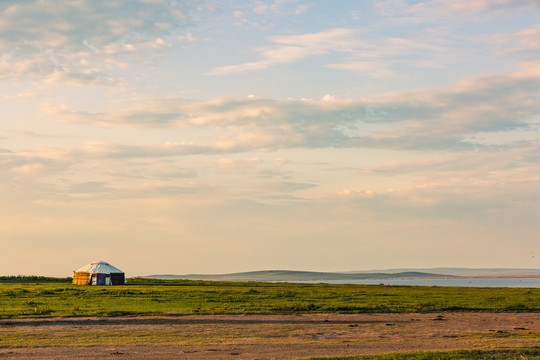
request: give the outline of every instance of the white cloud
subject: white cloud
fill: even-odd
[[[38,98],[43,96],[43,95],[32,91],[28,91],[26,92],[22,92],[15,95],[5,95],[4,97],[7,99],[17,99],[15,98],[24,99],[33,99]]]
[[[247,62],[239,64],[222,66],[213,69],[207,74],[214,75],[224,75],[265,69],[276,65],[296,62],[309,57],[328,54],[338,54],[345,57],[344,61],[339,63],[329,63],[325,67],[355,71],[369,77],[380,78],[394,76],[398,73],[394,68],[409,66],[424,68],[441,67],[450,60],[448,46],[452,46],[452,40],[442,40],[439,33],[428,32],[415,34],[414,40],[407,38],[374,36],[357,29],[343,28],[335,28],[319,32],[299,35],[275,36],[268,38],[275,45],[257,48],[253,51],[259,56],[260,60]]]
[[[373,77],[378,78],[383,78],[391,76],[397,76],[397,74],[393,71],[389,65],[383,61],[356,61],[352,62],[337,64],[333,64],[327,65],[327,67],[339,69],[350,70],[363,74],[368,74]]]
[[[259,15],[263,15],[269,8],[269,6],[261,2],[257,2],[255,7],[253,9],[254,12]]]
[[[500,33],[493,36],[494,41],[499,48],[499,52],[505,55],[518,56],[522,65],[528,68],[534,67],[538,67],[538,63],[540,59],[540,26],[533,26],[533,27],[514,33]]]
[[[462,22],[473,17],[491,17],[499,15],[503,13],[507,15],[515,11],[526,9],[536,9],[540,7],[540,2],[537,0],[525,0],[521,1],[505,0],[457,0],[453,1],[437,0],[431,0],[418,2],[414,4],[405,0],[386,0],[376,4],[383,15],[392,18],[401,19],[408,22],[419,23],[426,23],[441,22],[448,23],[457,21]]]
[[[358,31],[346,28],[336,28],[316,33],[299,35],[281,36],[275,36],[270,38],[274,43],[285,45],[300,46],[312,49],[318,49],[321,51],[335,50],[344,51],[350,51],[350,48],[357,47],[360,43],[356,36]]]
[[[92,1],[86,0],[63,2],[48,0],[30,0],[18,2],[1,2],[0,7],[0,16],[3,20],[0,24],[0,66],[3,70],[0,78],[46,77],[58,72],[76,81],[84,81],[109,78],[115,63],[129,63],[140,61],[146,57],[146,52],[168,45],[165,37],[179,35],[187,26],[189,5],[167,0],[159,0],[150,2],[141,0],[127,2],[117,1]]]
[[[333,147],[408,149],[451,149],[456,150],[487,146],[472,140],[475,133],[501,132],[530,127],[528,121],[540,113],[537,91],[540,84],[540,75],[536,70],[504,76],[469,78],[443,88],[381,94],[367,99],[339,98],[328,95],[320,99],[280,100],[252,98],[226,98],[203,102],[187,101],[178,98],[158,99],[136,99],[131,107],[123,110],[97,113],[74,111],[66,107],[49,107],[44,109],[59,122],[89,124],[107,127],[144,127],[155,128],[204,129],[205,137],[194,138],[187,133],[180,143],[153,149],[118,148],[112,152],[122,156],[133,154],[157,154],[220,153],[252,151],[265,151],[286,148],[306,147],[310,148]]]
[[[259,15],[263,15],[270,11],[272,12],[272,15],[279,15],[285,13],[298,14],[303,12],[308,6],[303,4],[297,5],[298,0],[272,0],[270,1],[257,1],[255,7],[253,7],[253,12]]]
[[[438,14],[439,16],[445,16],[449,14],[470,15],[478,13],[507,11],[518,8],[529,7],[535,7],[540,6],[540,2],[536,0],[525,0],[518,2],[511,0],[457,0],[449,2],[442,0],[432,0],[413,5],[408,11],[412,13],[421,13]]]
[[[279,46],[258,48],[256,51],[262,59],[257,61],[243,63],[243,64],[218,67],[211,70],[208,74],[215,75],[221,75],[240,72],[264,69],[279,64],[294,62],[310,56],[326,54],[332,51],[351,52],[354,48],[359,46],[360,42],[356,38],[356,30],[341,28],[336,28],[316,33],[300,35],[284,36],[279,36],[271,37],[270,40]]]

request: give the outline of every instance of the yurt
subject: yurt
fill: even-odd
[[[124,272],[104,261],[95,261],[75,271],[73,277],[73,284],[84,285],[121,285],[125,284],[125,276]]]

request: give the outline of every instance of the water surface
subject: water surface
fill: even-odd
[[[421,286],[447,286],[470,287],[501,287],[524,288],[540,288],[540,278],[460,278],[458,279],[452,278],[446,279],[396,279],[352,280],[336,280],[314,281],[309,281],[309,283],[351,284],[371,284],[398,285]]]

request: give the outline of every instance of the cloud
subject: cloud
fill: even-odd
[[[258,48],[256,51],[262,59],[257,61],[247,62],[242,64],[225,66],[214,68],[208,73],[211,75],[223,75],[233,73],[264,69],[275,65],[293,62],[310,56],[326,54],[332,51],[349,52],[360,44],[356,37],[356,31],[352,29],[340,28],[335,28],[330,30],[309,34],[271,37],[270,41],[278,45],[276,46]]]
[[[360,73],[369,74],[373,77],[378,78],[383,78],[391,76],[397,76],[397,74],[392,70],[390,65],[383,61],[353,61],[345,63],[325,65],[330,68],[349,70]]]
[[[72,110],[64,106],[50,106],[45,110],[59,122],[91,124],[106,127],[134,127],[196,129],[206,130],[197,137],[185,131],[178,141],[146,148],[114,145],[95,144],[97,154],[104,151],[112,156],[151,156],[196,154],[207,153],[220,154],[251,151],[265,151],[289,148],[319,148],[324,147],[349,148],[422,149],[457,150],[470,149],[486,146],[472,140],[471,136],[477,133],[509,131],[529,127],[529,120],[540,113],[537,91],[540,86],[540,72],[534,69],[525,72],[502,76],[469,78],[443,88],[380,94],[369,98],[337,98],[328,95],[320,99],[297,99],[224,98],[208,101],[188,101],[176,98],[154,99],[136,99],[131,107],[116,111],[95,113]]]
[[[275,0],[273,1],[257,1],[255,5],[252,10],[258,15],[263,15],[269,12],[273,15],[279,15],[283,13],[289,13],[298,15],[306,11],[309,6],[304,4],[297,5],[298,0]]]
[[[428,193],[430,189],[439,188],[439,192],[445,189],[466,189],[474,187],[496,187],[504,184],[510,188],[508,184],[515,183],[533,183],[540,180],[537,174],[539,163],[529,157],[533,152],[538,150],[538,146],[527,145],[500,149],[493,152],[478,152],[474,151],[450,154],[432,154],[413,160],[398,160],[383,162],[361,169],[358,173],[363,177],[371,178],[375,184],[378,179],[382,179],[382,185],[386,182],[395,188],[407,189],[416,188]],[[380,190],[376,186],[372,185],[375,189]]]
[[[0,139],[15,138],[15,137],[24,138],[47,139],[56,139],[65,138],[68,136],[62,135],[55,135],[33,132],[34,131],[14,130],[0,130],[0,133],[9,134],[6,136],[0,137]]]
[[[532,8],[540,7],[540,2],[536,0],[526,0],[518,2],[511,0],[458,0],[450,2],[442,0],[431,0],[413,5],[409,10],[412,13],[425,13],[445,15],[449,14],[457,14],[461,15],[465,14],[469,15],[481,13],[493,13],[506,12],[513,9]]]
[[[44,105],[39,119],[57,121],[65,131],[75,124],[70,132],[84,129],[84,134],[65,142],[35,133],[9,132],[10,136],[29,136],[41,143],[54,143],[55,147],[42,145],[31,149],[0,151],[0,178],[7,189],[31,204],[38,200],[79,201],[86,199],[119,199],[199,196],[207,201],[230,199],[244,198],[263,202],[315,200],[346,188],[351,194],[360,194],[353,204],[369,205],[363,197],[372,197],[390,205],[396,202],[426,204],[438,200],[411,189],[418,187],[439,188],[444,184],[450,188],[533,181],[538,175],[538,138],[522,136],[514,130],[528,131],[540,113],[538,90],[540,86],[540,69],[531,69],[509,75],[466,78],[447,87],[387,93],[363,98],[344,98],[328,95],[318,99],[217,98],[209,101],[193,101],[174,97],[162,98],[139,98],[116,104],[119,108],[113,111],[87,111],[60,105]],[[351,159],[389,151],[401,159],[417,154],[423,155],[419,161],[373,162],[368,165],[352,163]],[[506,137],[504,143],[474,141],[475,134],[499,133]],[[327,154],[331,148],[332,162],[349,161],[331,168],[314,154]],[[424,154],[433,154],[427,160]],[[306,158],[315,160],[308,164]]]
[[[401,19],[408,22],[421,23],[425,23],[442,22],[446,23],[458,21],[461,22],[472,17],[492,17],[503,13],[507,16],[509,12],[527,9],[538,9],[540,6],[540,2],[536,0],[512,1],[514,0],[460,0],[452,1],[436,0],[422,1],[414,4],[404,0],[385,0],[376,5],[384,16]]]
[[[499,52],[505,55],[516,56],[520,58],[522,66],[529,68],[532,67],[537,67],[540,59],[540,26],[534,26],[527,29],[513,33],[500,33],[493,36],[494,43],[499,47]]]
[[[59,76],[71,78],[75,81],[101,80],[106,81],[121,63],[126,66],[130,63],[144,61],[148,56],[147,51],[157,51],[161,48],[169,46],[169,38],[180,36],[190,22],[188,14],[192,7],[186,3],[163,0],[148,1],[140,0],[126,2],[115,0],[105,2],[85,0],[60,2],[49,0],[26,0],[14,2],[1,2],[0,7],[0,16],[3,20],[0,25],[0,78],[44,77]]]
[[[13,95],[5,95],[4,97],[7,99],[25,99],[25,100],[38,98],[44,96],[41,94],[39,94],[32,91],[26,91],[28,92],[24,92]]]
[[[0,151],[0,178],[3,184],[1,191],[9,191],[10,197],[15,196],[19,204],[25,203],[30,206],[79,201],[87,199],[117,199],[156,198],[170,196],[180,196],[198,193],[202,195],[217,192],[221,188],[212,184],[207,184],[203,181],[194,182],[190,179],[195,178],[200,167],[188,167],[167,160],[166,156],[159,158],[155,153],[152,161],[147,161],[148,156],[133,157],[134,153],[123,157],[114,147],[105,145],[98,149],[97,145],[88,144],[79,148],[65,149],[40,147],[22,152]]]
[[[309,183],[287,182],[279,182],[273,184],[269,186],[267,185],[271,190],[285,193],[289,193],[317,187],[317,185],[315,184]]]
[[[440,34],[427,31],[422,33],[414,34],[414,40],[403,37],[384,37],[374,36],[358,29],[342,28],[335,28],[319,32],[299,35],[277,36],[269,38],[273,45],[258,48],[253,51],[259,56],[260,60],[231,65],[217,67],[208,72],[209,75],[224,75],[265,69],[276,65],[296,62],[309,57],[337,53],[345,57],[342,62],[326,64],[325,67],[354,71],[364,75],[377,78],[394,76],[398,73],[395,68],[407,66],[423,68],[441,67],[448,62],[450,57],[446,46],[453,45],[450,39],[441,40]]]
[[[540,196],[536,182],[525,179],[510,179],[506,182],[474,183],[467,181],[459,183],[432,182],[431,186],[382,191],[360,190],[344,190],[335,197],[326,197],[322,200],[328,205],[333,203],[335,207],[340,207],[362,211],[369,209],[370,220],[379,224],[392,219],[391,224],[401,223],[402,232],[426,226],[445,227],[453,223],[466,224],[475,224],[486,229],[511,227],[515,228],[516,224],[531,229],[535,227],[534,217],[540,213],[537,203]],[[469,180],[464,173],[463,179]],[[442,221],[438,225],[434,220]]]
[[[89,181],[87,182],[79,183],[71,185],[70,190],[70,192],[75,193],[100,193],[112,190],[107,188],[107,182]]]
[[[269,6],[259,1],[259,3],[258,1],[252,11],[259,15],[264,15],[262,14],[266,13],[269,8]]]

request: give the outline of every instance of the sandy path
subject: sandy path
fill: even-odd
[[[299,315],[195,315],[168,317],[77,318],[27,319],[0,320],[0,358],[13,359],[254,359],[294,359],[317,356],[374,354],[393,351],[514,348],[525,346],[540,346],[540,313],[444,313],[440,314],[321,314]],[[14,345],[43,347],[5,347]]]

